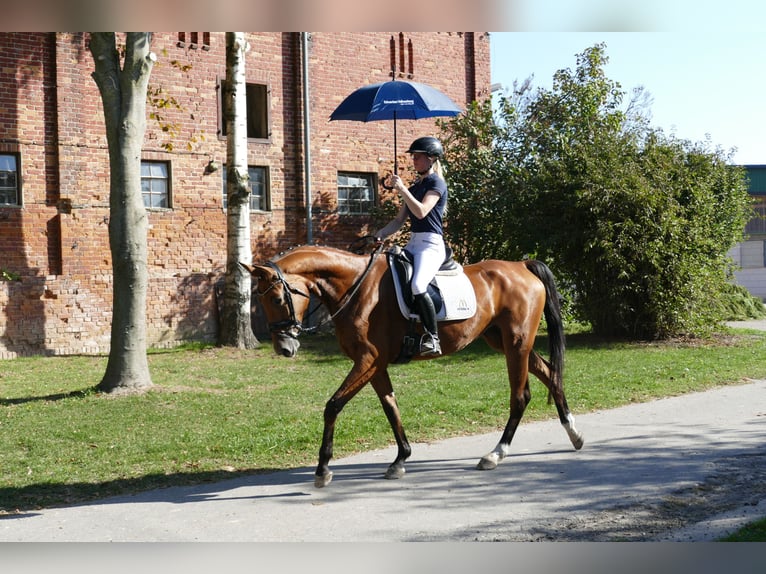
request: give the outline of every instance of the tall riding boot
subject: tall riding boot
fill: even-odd
[[[414,301],[415,307],[421,319],[425,333],[421,339],[420,350],[420,354],[426,356],[440,355],[441,351],[438,333],[435,308],[432,299],[428,293],[414,295]]]

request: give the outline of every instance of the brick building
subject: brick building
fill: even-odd
[[[100,96],[92,78],[93,64],[86,33],[0,33],[0,359],[30,354],[87,354],[108,352],[111,315],[112,280],[107,228],[109,217],[109,165]],[[249,33],[246,63],[248,90],[248,160],[253,188],[251,218],[254,259],[262,260],[290,246],[308,241],[342,247],[369,229],[369,207],[379,201],[378,179],[393,169],[393,123],[328,122],[331,112],[354,88],[390,79],[392,65],[397,78],[427,83],[448,94],[459,105],[490,95],[489,35],[485,33],[396,33],[314,33],[305,37],[300,33]],[[151,49],[159,56],[150,80],[150,97],[160,103],[147,108],[161,118],[149,118],[142,157],[142,174],[150,227],[148,241],[150,279],[147,312],[149,345],[162,347],[183,340],[214,340],[218,332],[214,285],[221,278],[225,261],[226,216],[222,177],[227,145],[221,129],[221,82],[225,75],[225,33],[155,33]],[[403,151],[413,138],[435,132],[434,120],[398,121],[399,166],[410,166]],[[308,118],[311,210],[307,209],[305,133]],[[307,70],[309,102],[304,106],[303,70]]]

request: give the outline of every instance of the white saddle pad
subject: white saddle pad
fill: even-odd
[[[441,294],[443,302],[442,308],[437,313],[437,321],[458,320],[470,318],[475,314],[477,306],[475,293],[471,283],[460,266],[458,270],[452,270],[445,273],[437,273],[435,280]],[[412,312],[405,303],[400,284],[395,276],[394,283],[399,307],[402,314],[405,318],[420,319],[419,314]]]

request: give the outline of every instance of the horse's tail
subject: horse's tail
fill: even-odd
[[[561,311],[560,296],[555,284],[555,279],[550,269],[545,263],[535,260],[526,260],[525,265],[533,274],[541,280],[545,287],[546,295],[544,314],[546,320],[549,343],[549,350],[553,384],[560,389],[562,388],[564,362],[565,338]],[[549,403],[551,397],[549,391]]]

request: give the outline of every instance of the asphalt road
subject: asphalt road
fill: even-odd
[[[758,516],[766,516],[766,380],[732,385],[705,392],[576,416],[577,427],[586,436],[584,449],[575,452],[557,419],[538,423],[522,422],[513,443],[513,453],[493,471],[475,470],[476,461],[494,446],[500,433],[451,439],[431,444],[415,444],[404,479],[391,481],[381,478],[395,450],[374,451],[333,461],[334,480],[326,489],[313,488],[313,466],[191,487],[174,487],[73,506],[0,517],[0,541],[94,541],[203,541],[310,542],[592,540],[711,540]],[[711,496],[732,481],[725,503]],[[695,513],[674,512],[686,503],[695,508]],[[686,520],[667,520],[674,513]]]

